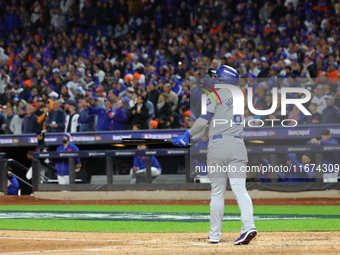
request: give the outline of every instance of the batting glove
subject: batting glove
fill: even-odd
[[[178,146],[184,147],[189,145],[191,137],[190,131],[188,129],[183,135],[179,136],[173,138],[172,144]]]

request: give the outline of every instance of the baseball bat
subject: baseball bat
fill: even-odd
[[[155,139],[137,138],[122,138],[121,142],[125,145],[132,145],[149,144],[161,144],[172,143],[172,139]]]

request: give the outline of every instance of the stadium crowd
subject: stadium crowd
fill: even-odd
[[[272,87],[293,87],[304,87],[312,92],[312,100],[306,104],[313,116],[304,116],[298,107],[289,107],[286,118],[294,119],[300,124],[324,124],[339,123],[340,91],[339,75],[340,51],[340,31],[339,27],[340,1],[332,0],[276,0],[271,1],[191,0],[184,1],[132,0],[0,0],[0,101],[2,112],[0,116],[1,133],[11,134],[32,133],[45,129],[49,132],[103,131],[107,130],[183,128],[190,127],[197,116],[190,108],[190,99],[195,99],[195,84],[210,78],[210,70],[215,69],[222,64],[227,64],[238,70],[241,76],[240,86],[246,95],[246,88],[253,87],[253,104],[256,109],[271,109]],[[279,103],[274,113],[263,118],[278,119],[282,117]],[[262,118],[245,111],[247,119]],[[299,93],[290,97],[302,97]]]

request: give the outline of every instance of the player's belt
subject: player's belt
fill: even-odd
[[[228,139],[235,138],[242,139],[242,137],[240,136],[232,136],[220,135],[216,135],[212,137],[212,140],[222,138]]]

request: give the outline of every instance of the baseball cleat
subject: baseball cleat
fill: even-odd
[[[256,237],[257,233],[256,229],[252,229],[242,234],[241,235],[239,238],[234,241],[235,246],[236,245],[249,244],[249,243],[252,239]]]
[[[214,244],[215,244],[219,243],[219,239],[213,239],[209,237],[211,236],[208,236],[207,239],[208,242]]]

